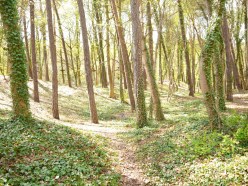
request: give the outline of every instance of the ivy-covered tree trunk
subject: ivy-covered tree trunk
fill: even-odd
[[[16,0],[0,0],[0,12],[5,33],[6,41],[7,41],[8,59],[11,66],[10,79],[11,91],[13,103],[14,118],[18,118],[27,119],[31,117],[29,102],[29,96],[27,83],[28,79],[26,61],[25,52],[22,39],[21,37],[21,33],[19,25],[19,18],[17,8],[16,6],[17,2]]]
[[[220,40],[219,44],[220,45],[216,47],[216,50],[214,54],[214,59],[213,59],[215,71],[215,88],[216,92],[217,106],[220,111],[224,111],[226,109],[225,100],[224,82],[224,61],[223,52],[224,48],[223,41],[221,42]],[[222,41],[222,38],[218,38],[221,39]]]
[[[213,78],[212,77],[212,71],[213,55],[216,49],[218,49],[220,40],[221,36],[221,26],[223,14],[225,10],[225,4],[226,0],[221,0],[217,19],[212,28],[207,35],[207,37],[202,53],[202,57],[200,61],[200,82],[202,91],[204,95],[205,101],[205,103],[207,110],[210,122],[210,126],[212,130],[220,129],[222,125],[222,123],[216,104],[214,89],[212,83]]]
[[[148,48],[147,47],[145,43],[145,39],[143,39],[143,57],[144,57],[143,61],[148,79],[148,80],[150,87],[152,102],[151,100],[152,106],[153,111],[154,109],[154,114],[155,118],[157,121],[161,121],[165,119],[164,116],[161,105],[160,97],[156,81],[155,76],[152,65],[151,61],[151,57],[149,54]]]
[[[135,64],[134,69],[135,73],[135,79],[134,83],[136,87],[135,89],[136,101],[136,109],[137,127],[141,128],[147,125],[147,117],[145,100],[144,87],[143,67],[142,62],[142,30],[140,20],[140,15],[139,10],[140,4],[139,0],[131,0],[131,11],[132,25],[132,29],[134,53],[134,60]]]

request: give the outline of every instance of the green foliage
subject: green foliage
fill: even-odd
[[[166,121],[162,122],[156,123],[156,128],[151,127],[147,127],[123,134],[122,137],[133,143],[137,146],[137,156],[149,175],[157,185],[162,185],[166,183],[169,185],[230,185],[234,183],[241,185],[247,182],[247,172],[248,162],[245,153],[248,149],[240,146],[240,142],[235,136],[236,131],[247,122],[244,115],[231,114],[223,118],[223,132],[209,132],[208,121],[202,100],[193,100],[180,101],[178,97],[175,102],[168,103],[164,106],[166,111]]]
[[[29,106],[29,98],[27,82],[28,80],[26,63],[26,59],[24,51],[24,48],[19,25],[19,20],[17,8],[16,6],[17,2],[16,0],[0,0],[0,12],[2,20],[5,33],[6,41],[7,41],[8,59],[11,65],[11,72],[10,76],[11,90],[13,102],[14,117],[18,118],[19,117],[25,119],[30,117]]]
[[[248,181],[247,172],[248,163],[248,159],[247,155],[245,156],[235,155],[234,157],[224,161],[218,158],[213,158],[205,159],[204,161],[200,162],[196,161],[192,163],[188,169],[188,173],[189,173],[187,181],[187,185],[196,185],[196,186],[200,185],[204,186],[221,185],[247,185]]]
[[[190,142],[189,147],[191,147],[192,153],[197,157],[205,158],[206,157],[210,155],[215,156],[223,157],[224,156],[228,157],[233,155],[235,153],[236,147],[238,143],[236,140],[231,138],[230,136],[215,132],[211,132],[213,133],[204,133],[192,139],[191,144]]]
[[[221,135],[215,132],[213,133],[205,133],[200,135],[193,139],[190,145],[191,147],[192,152],[196,155],[201,157],[205,157],[208,155],[213,155],[216,151],[219,144],[221,140]]]
[[[247,125],[247,120],[245,115],[237,114],[236,115],[235,113],[225,117],[224,120],[224,124],[223,131],[224,133],[232,136],[236,133],[239,128],[243,128],[244,127]]]
[[[59,126],[55,124],[48,123],[37,121],[32,121],[28,123],[21,121],[14,121],[0,120],[0,184],[11,185],[56,185],[60,184],[67,185],[118,185],[119,176],[110,169],[110,162],[106,153],[103,148],[98,146],[89,140],[90,136],[86,137],[80,133],[66,127]]]
[[[247,124],[238,129],[235,135],[235,138],[239,141],[240,145],[247,147],[248,147],[248,123],[245,123]]]

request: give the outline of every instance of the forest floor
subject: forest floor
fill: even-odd
[[[222,183],[226,184],[233,183],[240,185],[248,183],[247,170],[248,165],[247,148],[241,148],[237,147],[237,152],[231,151],[234,145],[236,150],[236,141],[228,136],[223,138],[228,142],[222,140],[217,144],[209,140],[213,138],[220,139],[219,133],[214,136],[210,136],[206,131],[207,118],[205,108],[202,102],[202,98],[197,93],[195,98],[187,96],[187,88],[183,86],[168,99],[167,91],[167,86],[160,87],[163,110],[166,118],[165,122],[156,122],[149,119],[149,126],[142,129],[135,129],[135,113],[130,112],[130,108],[128,104],[123,104],[118,100],[108,98],[108,90],[97,87],[95,88],[97,105],[100,124],[91,124],[87,98],[87,92],[85,88],[70,88],[66,86],[59,86],[59,93],[60,120],[53,120],[51,113],[51,92],[52,84],[48,82],[39,81],[40,103],[34,103],[31,98],[31,109],[35,118],[47,121],[75,129],[88,135],[99,137],[107,143],[106,150],[111,157],[113,169],[121,175],[121,185],[133,186],[138,185],[181,185],[185,184],[200,185],[207,185],[204,181],[210,184]],[[248,92],[234,94],[234,103],[227,103],[228,111],[223,114],[227,123],[234,125],[245,120],[245,115],[248,111]],[[0,82],[0,110],[11,111],[11,100],[9,87],[9,83],[1,79]],[[29,91],[32,96],[32,82],[29,82]],[[210,147],[202,145],[203,142],[210,143]],[[220,147],[221,151],[212,150]],[[239,169],[235,168],[238,163]],[[149,98],[146,103],[149,104]]]

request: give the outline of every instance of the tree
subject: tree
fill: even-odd
[[[34,10],[35,12],[34,0],[29,0],[30,8],[30,14],[31,32],[31,44],[32,62],[33,77],[34,95],[34,100],[35,102],[39,102],[39,97],[38,80],[37,64],[36,55],[36,45],[35,28],[35,20],[34,22],[35,17]]]
[[[232,89],[233,83],[233,75],[232,71],[234,63],[234,62],[231,51],[231,46],[229,34],[228,21],[227,23],[226,13],[224,13],[223,23],[222,25],[222,29],[223,37],[225,45],[226,61],[226,72],[227,84],[226,88],[227,100],[229,101],[233,101],[233,93]]]
[[[161,121],[165,119],[164,116],[161,105],[160,97],[156,81],[152,65],[151,61],[151,57],[149,54],[148,48],[147,47],[144,40],[143,45],[143,54],[144,58],[143,61],[148,79],[148,80],[150,87],[152,102],[153,106],[152,107],[154,111],[154,115],[156,120],[159,121]]]
[[[245,16],[245,37],[246,49],[245,54],[246,52],[246,64],[245,79],[245,89],[248,90],[248,0],[244,0]]]
[[[201,88],[204,95],[205,101],[205,103],[207,110],[210,122],[210,126],[212,130],[221,129],[222,125],[222,123],[218,109],[216,106],[215,96],[214,90],[212,85],[211,68],[213,55],[215,51],[219,45],[218,42],[222,42],[220,41],[221,35],[221,31],[222,17],[225,10],[225,0],[221,0],[219,4],[218,16],[212,28],[207,35],[206,41],[202,51],[200,63],[200,78]]]
[[[86,22],[85,13],[82,0],[77,0],[79,12],[81,28],[82,30],[82,36],[84,49],[84,53],[85,69],[87,86],[89,99],[91,116],[91,119],[93,123],[98,123],[98,118],[96,106],[95,101],[94,91],[93,86],[92,73],[91,68],[90,53],[88,39],[88,33],[86,25]]]
[[[55,1],[56,0],[53,0],[54,8],[57,19],[57,21],[59,28],[59,32],[61,37],[62,45],[64,53],[65,58],[66,70],[67,74],[68,86],[71,87],[72,87],[71,78],[69,64],[68,56],[67,52],[66,45],[64,37],[64,35],[61,22],[59,14],[57,8]]]
[[[48,28],[49,38],[50,48],[50,52],[52,64],[52,72],[53,70],[52,79],[52,92],[53,90],[52,97],[52,106],[53,116],[55,119],[59,119],[59,115],[58,98],[58,80],[57,73],[58,75],[57,68],[57,61],[56,48],[53,28],[53,17],[52,13],[51,2],[50,0],[46,0],[47,18]]]
[[[109,15],[109,7],[108,0],[105,0],[106,19],[107,26],[106,37],[106,42],[107,48],[106,46],[107,58],[107,65],[109,81],[110,88],[109,89],[109,97],[111,98],[115,98],[114,85],[114,81],[111,69],[110,60],[110,36],[109,36],[110,31],[109,18],[110,20]]]
[[[22,14],[23,19],[23,23],[24,39],[25,43],[26,55],[28,67],[28,73],[30,78],[33,78],[31,61],[29,50],[29,43],[27,33],[27,24],[26,19],[25,10],[23,10],[23,16]]]
[[[46,27],[46,23],[45,19],[46,19],[45,15],[45,11],[43,11],[42,4],[41,0],[40,1],[40,13],[42,17],[40,25],[40,31],[42,35],[42,39],[43,53],[43,61],[45,65],[45,79],[46,81],[50,81],[49,74],[48,58],[47,49],[47,42]]]
[[[16,6],[17,2],[16,0],[0,0],[0,12],[5,33],[6,40],[7,42],[8,58],[11,65],[10,80],[12,100],[13,102],[13,108],[14,118],[29,119],[31,116],[29,102],[29,96],[27,83],[28,79],[25,53],[22,39],[21,34],[20,28],[18,25],[19,18],[17,8]]]
[[[115,0],[110,0],[114,17],[116,29],[117,33],[118,33],[119,45],[122,56],[122,60],[124,68],[125,74],[124,83],[126,79],[128,91],[131,107],[132,111],[135,110],[135,101],[132,86],[131,77],[130,79],[129,58],[127,48],[124,37],[122,23],[117,11]]]
[[[136,120],[137,127],[141,128],[147,125],[147,117],[145,100],[144,89],[143,69],[142,62],[142,30],[140,20],[140,14],[139,10],[140,4],[139,0],[131,0],[131,10],[132,28],[134,55],[134,75],[135,79],[134,83],[136,92],[135,91],[136,101]]]
[[[188,44],[186,36],[186,33],[184,19],[184,15],[181,3],[181,0],[178,0],[179,20],[180,18],[181,31],[183,42],[185,56],[187,72],[187,79],[189,87],[189,94],[190,96],[194,96],[194,88],[192,80],[191,67],[189,56],[189,51]]]

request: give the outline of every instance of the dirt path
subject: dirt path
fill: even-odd
[[[121,185],[126,186],[145,186],[152,185],[147,177],[146,177],[141,168],[136,161],[135,152],[135,147],[129,144],[122,139],[117,136],[118,133],[123,132],[128,132],[128,130],[124,129],[113,128],[105,127],[100,124],[90,124],[92,123],[84,124],[76,124],[64,123],[58,122],[61,124],[75,129],[89,132],[93,134],[99,135],[109,139],[110,142],[109,147],[111,152],[117,153],[117,159],[113,159],[114,165],[114,166],[118,172],[122,175]]]
[[[248,92],[244,92],[242,93],[234,94],[233,97],[234,97],[234,101],[232,102],[228,102],[227,105],[228,108],[235,110],[238,112],[244,113],[248,113]]]

